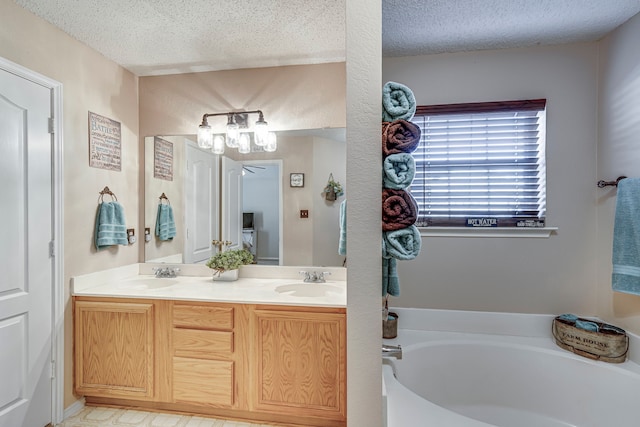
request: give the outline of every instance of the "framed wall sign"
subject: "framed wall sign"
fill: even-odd
[[[121,123],[116,121],[89,111],[88,113],[89,123],[89,165],[93,167],[115,171],[121,171]]]
[[[293,187],[304,187],[304,173],[291,173],[290,176],[290,186]]]

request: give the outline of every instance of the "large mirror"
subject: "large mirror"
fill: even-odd
[[[301,266],[343,266],[345,257],[338,254],[340,204],[344,201],[348,190],[334,201],[327,200],[323,192],[330,177],[344,185],[346,181],[346,132],[344,128],[284,131],[277,132],[278,148],[274,153],[252,151],[248,154],[240,154],[236,149],[227,148],[222,156],[197,148],[195,135],[165,135],[145,138],[145,225],[151,235],[144,240],[145,262],[202,263],[219,248],[211,244],[212,240],[225,241],[228,247],[245,247],[253,253],[257,264]],[[171,238],[156,232],[160,204],[170,204],[175,226],[175,236]],[[239,178],[239,187],[230,185],[234,172]],[[242,228],[240,237],[235,239],[233,229],[238,226]]]

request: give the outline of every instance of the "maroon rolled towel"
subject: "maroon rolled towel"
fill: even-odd
[[[408,227],[412,225],[416,222],[418,211],[417,203],[411,195],[406,190],[382,189],[382,227],[383,231],[393,231]]]
[[[405,120],[397,120],[392,122],[382,122],[382,150],[385,157],[391,154],[402,153],[412,153],[417,147],[419,143],[421,134],[420,128],[413,123]]]

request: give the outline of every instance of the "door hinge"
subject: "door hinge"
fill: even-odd
[[[53,118],[49,118],[48,121],[48,132],[52,134],[55,133],[55,122]]]
[[[54,241],[50,241],[49,244],[49,255],[50,257],[54,257],[56,256],[55,251],[55,243]]]
[[[51,379],[55,379],[56,377],[56,364],[55,360],[52,360],[51,363]]]

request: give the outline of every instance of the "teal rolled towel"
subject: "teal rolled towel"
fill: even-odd
[[[581,319],[577,319],[575,322],[575,327],[583,330],[597,332],[599,331],[599,327],[597,323]]]
[[[421,236],[418,228],[414,225],[409,227],[391,231],[383,232],[382,251],[383,258],[393,258],[399,260],[410,260],[415,259],[420,252],[421,246]]]
[[[397,274],[397,261],[393,258],[389,259],[383,258],[382,261],[382,295],[383,297],[387,295],[395,296],[399,296],[400,292],[399,283],[399,278]]]
[[[94,235],[94,243],[97,251],[113,245],[128,245],[128,241],[126,231],[126,225],[123,207],[116,201],[104,202],[98,205]]]
[[[160,203],[158,206],[155,233],[159,240],[164,241],[172,240],[176,234],[176,229],[173,212],[171,205]]]
[[[382,105],[383,109],[382,114],[382,122],[390,122],[401,119],[406,120],[411,120],[415,114],[416,108],[416,101],[413,92],[406,86],[400,83],[390,81],[384,85],[382,93]]]
[[[415,161],[413,156],[408,153],[397,153],[387,156],[383,161],[383,187],[389,189],[402,190],[408,188],[411,184],[415,175]]]

